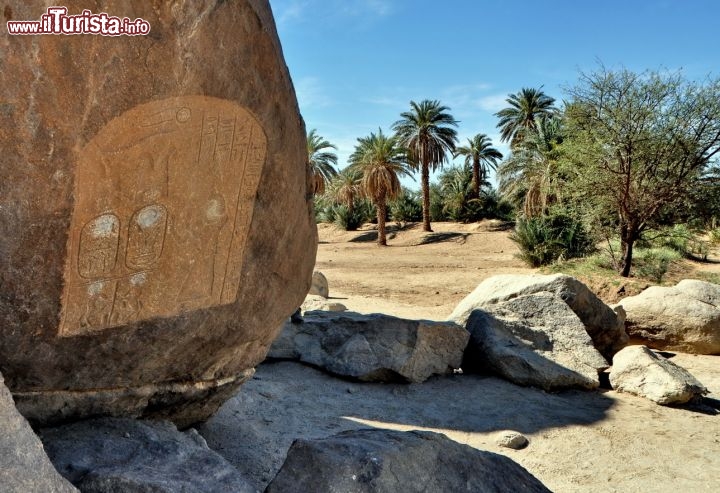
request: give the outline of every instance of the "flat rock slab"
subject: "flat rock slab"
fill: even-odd
[[[138,493],[217,493],[224,492],[253,493],[257,491],[240,474],[237,470],[218,454],[209,449],[204,439],[194,430],[184,433],[178,431],[172,423],[157,421],[140,421],[124,418],[100,418],[41,430],[41,437],[51,459],[61,474],[85,493],[131,492]]]
[[[268,0],[182,2],[105,2],[97,0],[82,4],[93,13],[148,21],[150,33],[136,36],[0,36],[0,177],[0,367],[21,413],[33,423],[46,424],[102,415],[170,419],[183,427],[205,419],[230,397],[264,357],[286,318],[298,307],[309,289],[318,238],[308,190],[306,135]],[[3,13],[7,20],[38,20],[49,8],[46,1],[30,0],[5,6]],[[70,14],[81,14],[81,8],[70,6]]]
[[[422,382],[432,375],[447,374],[460,367],[464,350],[469,338],[468,331],[453,323],[403,319],[379,314],[364,315],[350,312],[340,314],[317,312],[309,312],[302,324],[286,323],[281,335],[271,347],[269,358],[297,360],[322,368],[331,373],[365,381],[393,381]]]
[[[487,307],[510,300],[519,296],[543,292],[550,292],[561,298],[581,320],[594,345],[605,358],[610,359],[614,353],[626,345],[628,337],[624,329],[624,315],[621,310],[615,311],[603,302],[586,286],[575,278],[563,274],[545,275],[534,274],[530,275],[515,275],[510,274],[490,277],[479,284],[474,291],[459,303],[449,318],[463,326],[474,309]]]
[[[686,370],[652,351],[645,346],[629,346],[615,355],[610,373],[610,382],[613,388],[620,392],[625,392],[644,397],[662,405],[686,403],[697,397],[701,397],[708,392],[704,385]]]
[[[16,409],[11,394],[4,384],[4,380],[0,374],[0,490],[4,493],[70,493],[79,491],[56,471],[45,452],[41,441],[35,434],[26,420]]]
[[[311,286],[308,294],[320,296],[324,298],[329,298],[329,287],[327,279],[325,275],[322,272],[316,271],[313,272]]]
[[[580,319],[563,300],[550,292],[538,292],[495,303],[472,311],[466,325],[471,335],[463,363],[463,370],[487,371],[498,374],[516,384],[536,386],[548,390],[575,387],[593,389],[599,386],[598,372],[610,366],[595,348]]]
[[[403,432],[377,429],[346,431],[328,438],[313,440],[296,440],[289,450],[287,460],[267,489],[266,493],[311,492],[366,492],[370,493],[423,492],[472,492],[476,493],[535,492],[550,492],[545,486],[521,466],[505,456],[475,449],[455,442],[440,434],[420,431]]]
[[[626,327],[629,335],[654,348],[701,354],[720,354],[720,285],[696,280],[682,280],[676,286],[670,287],[651,286],[636,296],[624,298],[618,305],[622,306],[627,314]]]

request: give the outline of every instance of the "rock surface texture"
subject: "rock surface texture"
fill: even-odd
[[[626,327],[630,336],[641,340],[647,345],[654,348],[680,351],[698,354],[720,354],[720,286],[711,283],[695,280],[683,280],[673,287],[652,286],[635,296],[625,298],[619,303],[627,313]]]
[[[69,493],[78,491],[56,471],[44,450],[41,441],[35,434],[26,420],[16,409],[11,394],[4,384],[2,376],[0,374],[0,490],[4,493]]]
[[[286,323],[281,335],[273,345],[269,354],[270,358],[298,360],[324,369],[334,374],[366,381],[396,381],[421,382],[433,375],[450,373],[460,366],[469,335],[466,330],[453,323],[409,320],[379,314],[365,315],[350,312],[339,314],[316,312],[309,312],[302,324]]]
[[[266,493],[305,492],[370,492],[375,493],[418,492],[550,492],[545,486],[521,466],[505,456],[477,450],[453,441],[438,433],[413,431],[407,432],[374,429],[343,432],[329,438],[313,440],[296,440],[290,449],[285,463],[267,489]]]
[[[212,493],[221,492],[254,493],[255,489],[221,456],[209,449],[204,439],[193,429],[185,433],[179,432],[172,423],[157,421],[140,421],[124,418],[100,418],[41,430],[42,439],[54,464],[63,475],[84,493],[130,492],[143,493]]]
[[[329,298],[329,288],[327,278],[320,271],[315,271],[312,276],[312,280],[311,287],[308,294],[313,295],[317,295],[325,298]]]
[[[685,369],[675,364],[671,361],[655,353],[645,346],[630,346],[616,353],[610,375],[610,383],[615,390],[634,394],[651,400],[662,405],[686,403],[697,397],[701,397],[709,391],[692,375]]]
[[[564,301],[552,293],[538,292],[532,294],[522,295],[472,311],[465,326],[470,333],[470,340],[463,363],[463,370],[486,371],[498,374],[517,384],[537,386],[548,390],[573,387],[593,389],[599,386],[598,372],[610,366],[596,349],[582,322]]]
[[[615,311],[603,302],[581,282],[574,278],[563,274],[545,275],[515,275],[509,274],[490,277],[479,284],[473,292],[460,302],[449,318],[462,325],[467,321],[473,310],[504,302],[516,297],[541,292],[549,292],[561,298],[581,320],[594,345],[606,359],[610,359],[612,355],[627,344],[628,337],[624,329],[624,313],[619,309]]]
[[[341,303],[331,301],[321,296],[310,294],[306,296],[305,300],[301,306],[302,312],[319,311],[340,312],[347,311],[347,307]]]
[[[151,32],[138,36],[0,36],[0,176],[0,367],[22,413],[32,421],[47,423],[86,416],[115,415],[169,418],[182,426],[207,418],[250,374],[266,353],[285,319],[300,305],[310,285],[317,236],[308,195],[305,133],[267,0],[187,2],[128,2],[120,1],[66,2],[70,15],[86,10],[150,22]],[[4,8],[5,20],[34,20],[46,12],[47,2],[32,0]]]

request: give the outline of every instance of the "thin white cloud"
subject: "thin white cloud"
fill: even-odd
[[[346,20],[350,18],[363,21],[363,23],[391,15],[394,11],[394,3],[390,0],[271,0],[271,4],[277,24],[283,26],[311,21],[317,23],[320,19],[324,22],[341,19]]]
[[[324,88],[319,78],[315,77],[303,77],[294,81],[294,85],[298,103],[302,111],[305,111],[309,108],[326,107],[332,104],[331,98],[327,96],[327,92]]]
[[[492,95],[484,96],[480,98],[476,101],[477,107],[486,111],[495,113],[507,106],[507,102],[508,94],[505,93],[501,94],[496,94]]]

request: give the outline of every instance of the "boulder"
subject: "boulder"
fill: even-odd
[[[267,0],[187,2],[106,2],[94,0],[82,3],[90,12],[146,20],[152,28],[146,36],[0,36],[0,177],[0,367],[22,413],[33,422],[44,423],[101,415],[170,418],[182,427],[207,418],[249,375],[263,358],[286,318],[300,305],[309,287],[316,253],[317,233],[309,196],[305,131]],[[4,8],[6,19],[38,20],[49,5],[45,1],[31,0]]]
[[[593,389],[599,386],[599,372],[610,366],[595,348],[582,322],[566,303],[553,293],[537,292],[489,305],[485,308],[472,311],[465,326],[470,331],[470,339],[463,363],[463,370],[487,371],[498,374],[510,381],[522,385],[536,386],[548,390],[575,387]]]
[[[673,287],[651,286],[638,295],[625,298],[619,303],[627,313],[626,328],[630,336],[653,348],[679,351],[697,354],[720,354],[720,285],[696,280],[683,280]]]
[[[218,454],[209,449],[204,439],[193,429],[185,433],[179,432],[172,423],[159,421],[140,421],[124,418],[99,418],[41,430],[41,436],[50,457],[60,473],[85,493],[129,492],[140,493],[206,493],[225,492],[254,493],[255,489],[240,474],[234,467]]]
[[[318,311],[342,312],[347,311],[347,307],[341,303],[330,301],[322,296],[309,294],[306,297],[301,307],[303,312]]]
[[[534,274],[530,275],[518,275],[509,274],[490,277],[479,284],[473,292],[460,302],[449,318],[462,326],[467,321],[473,310],[490,306],[519,296],[541,292],[550,292],[561,298],[581,320],[598,351],[609,360],[612,355],[627,344],[628,338],[625,332],[623,314],[621,310],[615,311],[603,302],[586,286],[575,278],[563,274],[545,275]]]
[[[313,295],[317,295],[325,298],[329,298],[329,288],[327,278],[320,271],[314,271],[312,277],[311,287],[308,294]]]
[[[266,490],[267,493],[304,492],[366,492],[370,493],[423,492],[536,492],[550,492],[545,486],[520,465],[505,456],[478,450],[451,440],[441,434],[417,431],[405,432],[377,429],[363,429],[343,432],[325,439],[307,440],[296,440],[290,448],[286,461]]]
[[[692,375],[688,371],[644,346],[628,346],[615,355],[610,373],[610,382],[613,388],[620,392],[625,392],[644,397],[662,405],[686,403],[707,393],[707,389]]]
[[[469,335],[465,329],[450,322],[434,322],[422,320],[408,320],[380,314],[363,315],[351,312],[340,314],[317,312],[309,312],[302,324],[286,323],[281,335],[271,348],[269,358],[298,360],[321,368],[331,373],[364,381],[393,381],[422,382],[432,375],[452,373],[453,369],[459,368]]]
[[[529,445],[529,440],[523,434],[513,431],[510,430],[506,431],[500,432],[496,442],[498,446],[502,447],[516,450],[520,450],[525,448]]]
[[[44,450],[41,441],[35,434],[26,420],[16,409],[11,394],[4,384],[4,380],[0,374],[0,490],[4,493],[69,493],[78,491],[56,471]]]

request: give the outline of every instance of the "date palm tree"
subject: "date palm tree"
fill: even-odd
[[[361,183],[362,173],[357,169],[349,166],[339,172],[329,183],[326,192],[333,203],[343,205],[348,208],[348,214],[352,215],[356,201],[361,195]]]
[[[401,113],[401,119],[394,123],[393,128],[397,135],[402,146],[406,148],[409,160],[414,169],[421,168],[421,185],[423,197],[423,231],[432,231],[430,223],[430,197],[429,174],[445,163],[448,155],[454,152],[457,139],[457,132],[453,127],[457,127],[457,122],[449,112],[449,108],[440,104],[438,100],[424,100],[419,103],[410,101],[411,111]]]
[[[458,147],[455,152],[455,157],[460,156],[464,156],[466,165],[472,165],[472,189],[474,198],[480,197],[480,189],[481,183],[485,182],[488,175],[489,169],[496,170],[498,161],[502,159],[504,155],[492,146],[492,140],[485,134],[480,133],[468,140],[468,145]]]
[[[518,93],[509,95],[506,100],[509,106],[494,114],[500,119],[497,126],[501,131],[501,142],[510,142],[511,148],[515,148],[526,136],[528,132],[536,130],[538,119],[555,116],[558,112],[554,105],[555,99],[545,94],[541,89],[529,88],[523,88]]]
[[[333,177],[337,175],[337,171],[333,166],[337,164],[337,155],[327,150],[330,149],[337,149],[337,147],[316,133],[316,129],[312,129],[307,136],[307,148],[308,160],[307,164],[311,175],[311,192],[315,195],[319,195],[324,193],[327,184]]]
[[[386,230],[387,201],[398,197],[402,192],[399,175],[410,175],[410,169],[407,163],[406,155],[395,136],[385,136],[380,128],[377,134],[373,133],[366,137],[359,138],[355,150],[349,159],[351,168],[362,173],[361,188],[363,195],[372,201],[376,207],[378,227],[378,245],[387,246]]]

